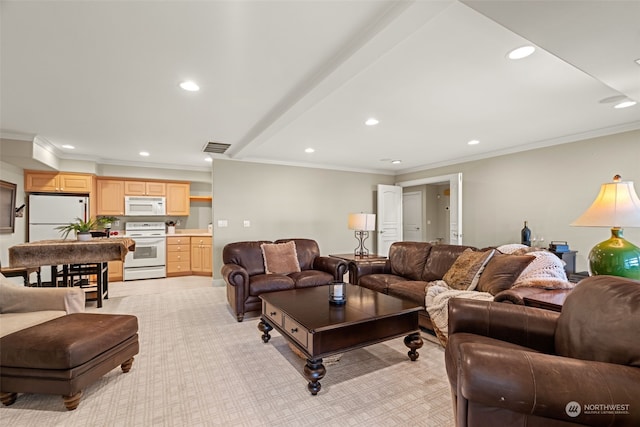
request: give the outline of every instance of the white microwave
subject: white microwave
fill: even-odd
[[[135,196],[125,196],[125,216],[162,216],[166,215],[166,202],[165,197]]]

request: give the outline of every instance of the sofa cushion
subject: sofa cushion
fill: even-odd
[[[491,250],[483,252],[466,249],[459,256],[444,276],[443,279],[450,288],[458,290],[473,290],[475,289],[481,273],[495,251]]]
[[[225,245],[223,249],[223,264],[235,264],[244,268],[249,276],[265,273],[264,260],[262,253],[261,246],[264,243],[271,243],[271,241],[246,241],[244,242],[235,242]]]
[[[363,276],[359,279],[359,285],[378,292],[387,293],[388,288],[390,284],[402,282],[407,281],[407,279],[403,277],[395,275],[389,274],[371,274]]]
[[[297,272],[287,275],[294,280],[296,288],[310,287],[330,284],[333,280],[333,276],[330,274],[322,271],[314,270],[304,270],[306,271]]]
[[[20,313],[5,313],[0,316],[0,337],[4,336],[23,329],[60,317],[68,314],[62,310],[49,310],[47,311],[39,311]]]
[[[422,272],[425,263],[432,247],[429,243],[421,242],[397,242],[392,244],[389,250],[389,257],[392,275],[400,276],[410,280],[421,280]]]
[[[452,245],[444,244],[442,245],[435,245],[432,247],[420,276],[422,277],[416,280],[422,280],[428,282],[438,280],[442,280],[444,276],[462,252],[469,248],[474,249],[473,247],[460,245]]]
[[[425,289],[428,283],[423,281],[404,281],[395,283],[389,285],[387,294],[411,301],[422,306],[425,304]]]
[[[511,288],[520,274],[536,257],[528,255],[520,255],[494,254],[484,269],[479,279],[476,289],[477,291],[488,292],[495,295],[504,290]]]
[[[250,277],[249,282],[249,294],[255,296],[261,295],[262,293],[276,291],[292,289],[295,287],[295,283],[293,279],[285,275],[271,274],[259,274]]]
[[[273,244],[267,243],[262,244],[261,248],[264,260],[265,270],[266,274],[288,274],[301,271],[296,251],[296,245],[294,241],[284,243],[277,243]]]

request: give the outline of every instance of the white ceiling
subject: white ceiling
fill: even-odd
[[[640,128],[640,105],[616,111],[606,97],[640,99],[640,27],[640,1],[162,1],[26,1],[1,1],[0,137],[30,141],[36,136],[49,142],[60,158],[87,159],[106,164],[130,164],[207,170],[203,146],[210,141],[232,144],[222,158],[394,174]],[[505,59],[508,50],[527,44],[539,47],[531,57],[517,61]],[[184,92],[177,85],[187,78],[200,84],[200,92]],[[381,123],[368,128],[363,122],[374,115]],[[152,153],[147,159],[137,155],[142,149]],[[477,146],[466,145],[471,138],[482,141]],[[317,150],[312,155],[303,152],[308,146]],[[77,147],[72,151],[61,147],[64,143]]]

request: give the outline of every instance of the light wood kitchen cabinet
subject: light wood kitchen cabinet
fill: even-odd
[[[167,206],[166,215],[187,216],[190,214],[190,183],[174,183],[170,182],[166,184],[167,199],[166,200]]]
[[[62,173],[54,172],[29,171],[25,171],[25,192],[42,192],[65,193],[91,193],[92,187],[93,175],[87,174]]]
[[[124,194],[128,196],[166,196],[166,182],[146,181],[136,181],[126,180]]]
[[[191,266],[192,274],[197,275],[211,275],[213,271],[212,248],[212,237],[191,237]]]
[[[123,281],[123,261],[108,261],[108,279],[111,283],[111,281]]]
[[[106,216],[120,216],[124,215],[124,181],[120,180],[107,180],[97,179],[97,193],[96,197],[97,201],[97,205],[96,214]]]
[[[167,260],[166,265],[167,277],[171,277],[187,275],[191,275],[191,270],[190,237],[186,236],[167,236]]]

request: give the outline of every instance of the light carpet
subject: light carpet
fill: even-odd
[[[198,287],[194,285],[182,289],[174,287],[159,293],[147,291],[119,298],[116,285],[102,309],[87,309],[96,312],[133,314],[139,318],[140,351],[129,373],[123,374],[120,369],[115,369],[85,390],[78,409],[66,412],[60,396],[21,394],[12,406],[0,408],[0,425],[11,426],[309,426],[452,426],[453,422],[449,387],[445,372],[443,349],[436,343],[426,340],[417,362],[410,362],[402,338],[344,353],[339,362],[329,365],[319,395],[309,395],[302,371],[305,362],[293,353],[282,336],[274,331],[268,345],[261,341],[255,317],[238,324],[228,308],[223,287]]]

